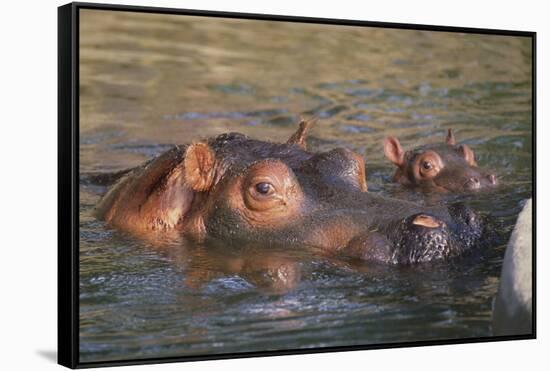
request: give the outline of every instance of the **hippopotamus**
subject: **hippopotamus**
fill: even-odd
[[[409,151],[404,151],[398,139],[392,136],[386,137],[384,143],[384,154],[397,168],[393,176],[393,181],[408,187],[428,192],[456,192],[473,191],[494,188],[497,184],[497,179],[495,173],[479,168],[475,159],[474,151],[466,144],[457,145],[452,129],[448,129],[445,143],[421,146]]]
[[[392,264],[410,264],[445,259],[459,255],[476,244],[483,232],[483,218],[463,204],[429,207],[405,201],[380,196],[368,192],[364,158],[348,149],[339,148],[317,153],[307,149],[306,136],[312,122],[303,120],[294,134],[284,144],[254,139],[240,133],[227,133],[185,145],[179,145],[123,175],[102,198],[96,208],[96,215],[110,226],[141,234],[175,232],[199,241],[217,240],[229,245],[253,242],[267,246],[284,246],[290,248],[309,246],[329,254],[367,261]]]

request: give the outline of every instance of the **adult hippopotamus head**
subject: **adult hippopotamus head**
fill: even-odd
[[[404,151],[398,139],[392,136],[386,138],[384,144],[384,151],[386,156],[397,168],[392,180],[407,186],[417,188],[427,191],[446,192],[454,192],[480,190],[494,187],[498,183],[494,173],[479,168],[475,159],[474,151],[466,144],[456,145],[455,138],[450,128],[447,135],[446,143],[422,146],[412,150]]]
[[[414,263],[446,258],[460,253],[474,244],[480,236],[482,228],[480,218],[470,210],[461,206],[430,208],[403,201],[380,197],[367,192],[364,161],[361,156],[347,149],[339,148],[327,152],[313,153],[305,149],[305,137],[310,123],[303,121],[296,133],[285,144],[256,140],[237,133],[222,134],[210,139],[175,148],[125,175],[104,197],[97,207],[98,215],[113,226],[134,231],[175,231],[200,239],[217,239],[229,244],[254,241],[265,245],[314,246],[327,252],[390,263]]]

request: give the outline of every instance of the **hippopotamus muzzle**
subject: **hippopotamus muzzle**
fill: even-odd
[[[471,209],[462,204],[457,204],[449,207],[450,222],[446,222],[428,213],[422,213],[414,214],[402,220],[398,225],[390,239],[394,239],[394,243],[389,262],[395,264],[404,264],[421,263],[455,257],[474,246],[479,239],[483,231],[484,225],[482,218]]]
[[[336,224],[339,234],[346,233],[352,236],[349,241],[341,242],[342,246],[338,249],[338,253],[363,260],[392,264],[410,264],[423,263],[453,258],[476,246],[484,232],[486,224],[484,218],[469,207],[462,203],[457,203],[448,207],[423,207],[410,203],[369,195],[369,198],[376,197],[375,201],[361,202],[361,195],[351,195],[355,205],[339,212],[343,221]],[[325,222],[317,220],[317,227],[308,228],[310,235],[330,235],[335,228],[334,221]],[[321,245],[323,241],[314,237],[315,245]],[[382,209],[377,205],[386,205]]]

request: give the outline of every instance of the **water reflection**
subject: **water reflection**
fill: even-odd
[[[490,336],[490,301],[496,290],[504,246],[523,200],[531,196],[532,157],[530,39],[510,37],[351,27],[332,27],[310,24],[246,21],[85,10],[81,15],[80,85],[80,172],[80,339],[81,361],[90,361],[393,342],[408,340]],[[257,246],[225,246],[197,244],[172,235],[138,238],[107,228],[90,214],[106,187],[86,181],[88,175],[128,169],[179,144],[233,130],[264,140],[282,141],[292,135],[300,115],[317,115],[320,119],[307,143],[316,152],[345,146],[366,156],[369,191],[429,203],[465,200],[494,219],[497,228],[494,244],[449,264],[409,267],[373,266],[354,261],[340,261],[311,250],[263,249]],[[443,141],[447,128],[453,128],[461,141],[474,149],[480,166],[497,170],[502,186],[489,194],[432,197],[408,192],[390,182],[394,168],[384,157],[382,146],[385,135],[397,136],[405,148]]]

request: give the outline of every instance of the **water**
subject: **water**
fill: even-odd
[[[229,131],[238,131],[259,139],[283,141],[289,137],[301,115],[320,117],[309,141],[311,150],[321,151],[343,146],[366,156],[370,192],[425,201],[418,195],[406,194],[390,182],[393,169],[382,153],[383,137],[395,134],[405,148],[444,140],[447,128],[454,128],[458,141],[474,148],[480,166],[495,169],[502,184],[495,192],[465,196],[479,211],[490,214],[498,232],[494,243],[479,253],[446,263],[408,267],[378,267],[324,259],[314,252],[197,246],[182,239],[165,241],[143,240],[109,228],[91,216],[91,210],[106,188],[80,183],[80,356],[82,362],[394,342],[490,336],[491,299],[496,292],[505,245],[524,200],[532,195],[531,47],[529,38],[414,31],[200,18],[84,10],[81,15],[80,174],[115,171],[135,166],[175,145]]]

